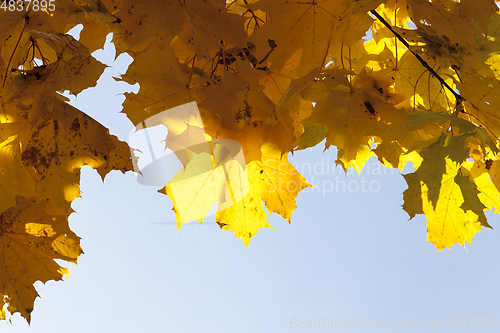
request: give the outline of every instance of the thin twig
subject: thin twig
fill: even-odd
[[[370,12],[386,26],[398,39],[419,61],[432,75],[436,77],[437,80],[455,96],[456,100],[456,105],[457,109],[461,110],[460,105],[466,99],[463,97],[453,89],[445,82],[443,78],[439,76],[435,70],[430,66],[428,64],[420,55],[416,53],[411,49],[409,44],[402,36],[398,34],[386,20],[375,10],[370,10]]]
[[[396,61],[395,59],[396,65],[396,70],[398,67],[398,52],[397,37],[395,37],[395,55]],[[395,0],[395,5],[394,22],[394,26],[397,26],[397,0]]]

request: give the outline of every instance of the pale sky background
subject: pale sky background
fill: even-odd
[[[268,220],[275,230],[261,229],[251,241],[249,250],[229,231],[222,231],[214,224],[201,225],[193,223],[182,227],[177,234],[173,224],[156,224],[175,220],[170,200],[155,189],[138,184],[134,173],[111,172],[103,183],[96,171],[86,167],[82,170],[81,185],[82,196],[72,203],[75,212],[70,217],[70,226],[82,239],[83,254],[76,265],[69,264],[70,274],[68,281],[35,284],[41,296],[36,300],[30,328],[17,313],[12,319],[12,324],[0,323],[0,332],[12,333],[107,332],[211,332],[215,333],[321,331],[330,330],[332,323],[348,325],[342,331],[349,331],[349,322],[370,321],[375,325],[390,321],[394,331],[400,325],[411,327],[421,321],[424,329],[414,328],[415,332],[449,331],[443,326],[448,318],[451,332],[453,318],[466,319],[467,332],[476,331],[476,320],[470,330],[471,318],[500,322],[500,232],[485,229],[465,248],[457,245],[438,253],[433,245],[426,241],[425,217],[419,216],[410,221],[401,207],[405,181],[399,173],[380,166],[376,159],[371,159],[359,177],[352,173],[346,176],[334,166],[335,154],[332,149],[323,153],[323,143],[313,149],[298,152],[289,158],[316,188],[303,191],[298,197],[298,209],[293,213],[291,225],[275,214]],[[104,51],[97,51],[94,55],[109,66],[95,88],[82,92],[72,103],[107,127],[122,140],[126,140],[133,126],[120,111],[124,97],[120,95],[127,87],[110,78],[125,71],[130,58],[121,55],[114,64],[114,47],[108,43]],[[490,224],[500,230],[499,217],[488,213]],[[319,321],[323,328],[305,330],[308,321]],[[429,320],[437,325],[439,330],[429,329]],[[359,325],[359,331],[366,331],[366,325]]]

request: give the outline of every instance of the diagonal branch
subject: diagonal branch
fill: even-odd
[[[402,36],[398,34],[386,20],[375,10],[370,10],[370,12],[386,26],[397,38],[419,61],[433,76],[437,78],[439,82],[453,94],[456,99],[456,105],[457,109],[463,111],[461,107],[460,107],[462,102],[466,99],[463,97],[453,89],[445,82],[443,78],[439,76],[436,72],[420,55],[416,53],[411,49],[409,44]]]

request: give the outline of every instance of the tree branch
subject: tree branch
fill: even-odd
[[[463,101],[466,99],[463,97],[453,89],[445,82],[443,78],[438,75],[434,69],[430,66],[428,64],[420,55],[416,53],[411,49],[409,44],[402,36],[398,34],[386,20],[375,10],[370,10],[370,12],[386,26],[397,38],[419,61],[433,76],[437,78],[439,82],[453,94],[456,99],[456,108],[462,112],[464,112],[460,106]]]

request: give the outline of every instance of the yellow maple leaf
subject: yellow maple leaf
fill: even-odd
[[[242,166],[240,161],[229,156],[230,150],[223,146],[228,144],[222,140],[217,141],[212,141],[211,146],[214,149],[212,154],[203,152],[197,155],[187,164],[185,169],[181,170],[171,179],[166,187],[159,192],[167,194],[171,199],[173,203],[177,222],[177,228],[190,221],[202,221],[212,207],[214,203],[219,202],[221,207],[233,206],[243,199],[248,191],[248,179],[246,170]]]
[[[235,236],[241,239],[248,248],[250,239],[262,228],[267,227],[273,229],[267,221],[267,215],[263,208],[263,200],[269,212],[278,214],[290,222],[292,212],[296,207],[296,197],[301,190],[310,186],[307,182],[288,161],[286,156],[281,157],[280,153],[275,147],[266,144],[262,148],[262,161],[251,161],[247,166],[249,189],[245,196],[229,208],[220,207],[216,215],[216,221],[223,230],[231,230]]]
[[[221,40],[238,47],[244,47],[244,41],[246,34],[243,25],[245,18],[228,12],[208,2],[200,0],[189,0],[181,2],[174,0],[155,2],[138,2],[131,0],[125,0],[119,11],[113,14],[120,19],[121,23],[113,26],[113,40],[119,53],[126,51],[138,53],[145,51],[152,44],[166,40],[170,41],[174,36],[179,35],[183,41],[201,57],[209,57],[210,52],[219,47]]]
[[[160,50],[157,46],[153,46],[148,50],[138,55],[135,62],[131,65],[127,73],[123,76],[123,80],[131,84],[141,82],[142,86],[138,94],[134,94],[126,93],[127,99],[124,104],[124,112],[135,125],[154,115],[169,109],[175,107],[194,101],[199,101],[205,95],[202,91],[194,89],[190,89],[189,85],[190,81],[190,75],[183,70],[171,48],[167,46],[164,50]]]
[[[499,210],[500,205],[500,195],[491,182],[486,172],[472,171],[474,162],[464,162],[468,155],[467,143],[469,136],[465,135],[451,137],[443,133],[439,139],[420,153],[423,159],[422,164],[415,173],[404,175],[409,187],[404,193],[404,208],[412,218],[417,214],[426,214],[428,239],[440,251],[445,247],[451,248],[452,245],[457,243],[462,245],[466,242],[470,243],[475,234],[481,230],[481,226],[490,227],[483,212],[489,209]]]
[[[34,31],[29,31],[30,35],[46,42],[57,54],[57,61],[47,65],[34,68],[19,75],[15,75],[11,82],[0,90],[0,95],[8,102],[31,99],[33,103],[29,115],[30,123],[35,124],[41,117],[47,117],[52,111],[54,103],[62,98],[56,91],[68,90],[75,95],[87,88],[96,84],[97,80],[104,70],[105,66],[93,58],[85,47],[68,35],[56,34],[51,34]]]
[[[207,98],[199,105],[201,114],[208,133],[211,137],[237,140],[242,146],[246,161],[261,160],[261,147],[264,142],[270,142],[274,144],[283,152],[290,151],[293,146],[294,138],[291,132],[293,125],[290,116],[285,112],[275,112],[275,105],[263,92],[247,63],[236,65],[242,75],[238,75],[227,72],[222,83],[210,86],[207,90]]]
[[[254,4],[250,4],[246,7],[252,10],[261,10],[269,15],[269,19],[264,26],[253,33],[250,39],[257,47],[256,55],[257,59],[263,59],[270,50],[269,40],[273,40],[276,45],[268,59],[276,70],[281,70],[286,62],[297,50],[302,49],[299,72],[301,76],[307,73],[312,69],[320,67],[327,55],[333,29],[340,30],[339,34],[352,33],[342,19],[348,16],[347,8],[341,0],[317,2],[313,1],[284,1],[264,0]],[[364,34],[365,29],[359,37]],[[360,30],[364,29],[360,25]]]
[[[18,172],[20,165],[20,161],[21,151],[16,129],[13,124],[3,123],[0,126],[0,213],[5,211],[8,208],[15,205],[15,197],[17,193],[17,187],[19,179]]]
[[[61,259],[75,263],[82,251],[79,244],[79,238],[69,229],[67,219],[69,215],[56,208],[47,199],[37,203],[33,200],[22,197],[16,197],[17,204],[4,212],[0,215],[0,295],[2,299],[0,309],[6,304],[9,313],[19,312],[29,322],[35,299],[38,295],[33,286],[34,281],[61,280],[68,270],[59,266],[53,259]],[[0,316],[5,317],[3,310]]]
[[[434,244],[439,251],[446,247],[450,248],[454,244],[461,244],[470,243],[475,234],[481,230],[481,224],[478,220],[478,216],[471,210],[462,208],[464,201],[463,193],[458,181],[462,176],[458,175],[454,166],[447,164],[446,172],[441,181],[440,192],[440,196],[435,205],[432,205],[431,200],[427,197],[428,189],[426,185],[422,185],[422,210],[426,214],[427,222],[427,240]]]
[[[64,102],[57,101],[53,113],[54,119],[42,119],[32,128],[28,127],[20,134],[23,147],[21,156],[22,164],[25,168],[33,167],[36,171],[37,183],[37,194],[39,198],[50,198],[59,207],[68,211],[73,200],[80,196],[79,186],[80,170],[86,164],[98,170],[102,177],[110,171],[116,169],[124,172],[133,168],[132,167],[129,157],[129,149],[127,145],[110,136],[108,130],[91,118],[78,111]]]
[[[216,219],[222,229],[230,230],[247,245],[260,228],[270,227],[265,209],[290,221],[298,193],[309,185],[286,158],[289,152],[314,146],[326,138],[326,147],[335,145],[338,150],[337,161],[345,170],[352,167],[359,172],[374,153],[384,165],[402,169],[409,160],[418,171],[404,176],[408,184],[403,208],[412,216],[426,214],[429,240],[439,249],[469,242],[482,226],[490,227],[485,210],[500,212],[499,144],[500,133],[499,37],[500,16],[494,1],[454,0],[309,0],[179,0],[155,1],[112,0],[59,0],[55,9],[28,10],[26,1],[12,3],[18,10],[0,11],[0,240],[2,247],[13,234],[10,230],[14,220],[24,238],[44,239],[44,250],[55,244],[49,239],[62,229],[76,242],[63,220],[70,211],[70,202],[79,195],[79,170],[85,164],[96,168],[102,176],[111,169],[130,170],[129,149],[94,121],[68,106],[59,92],[67,90],[74,94],[94,85],[105,67],[89,54],[102,46],[111,31],[118,55],[125,51],[135,60],[121,80],[140,86],[138,94],[125,94],[124,112],[139,130],[162,124],[168,126],[166,145],[184,165],[163,190],[173,201],[178,227],[190,220],[202,221],[215,203],[219,204]],[[11,312],[18,311],[28,319],[35,293],[31,286],[35,275],[27,274],[21,285],[10,284],[3,271],[22,272],[5,245],[0,287]],[[83,25],[79,42],[64,33],[79,24]],[[57,253],[71,252],[70,261],[80,253],[58,244]],[[61,278],[55,265],[41,279]],[[178,108],[199,103],[200,115]],[[37,268],[31,261],[27,271]],[[0,319],[7,315],[2,307]]]
[[[296,207],[296,198],[301,190],[310,186],[305,179],[288,160],[286,155],[282,155],[276,148],[268,144],[262,145],[262,157],[261,161],[255,161],[248,164],[248,171],[249,181],[255,186],[255,190],[264,202],[269,213],[277,213],[289,222],[291,221],[291,216]]]
[[[408,120],[403,113],[393,106],[392,102],[398,100],[398,96],[390,93],[388,89],[389,83],[381,78],[369,76],[365,71],[356,76],[352,71],[342,69],[333,69],[329,70],[311,72],[308,76],[299,79],[290,94],[300,95],[303,99],[316,103],[308,120],[318,124],[325,123],[327,130],[325,148],[334,145],[340,150],[338,160],[346,170],[351,166],[357,165],[358,169],[362,168],[362,160],[367,160],[368,154],[363,147],[369,144],[374,136],[391,139],[391,124],[405,124]],[[289,104],[299,104],[299,99],[292,96],[287,96],[287,101],[283,107],[290,109]],[[358,152],[365,156],[355,163]]]

